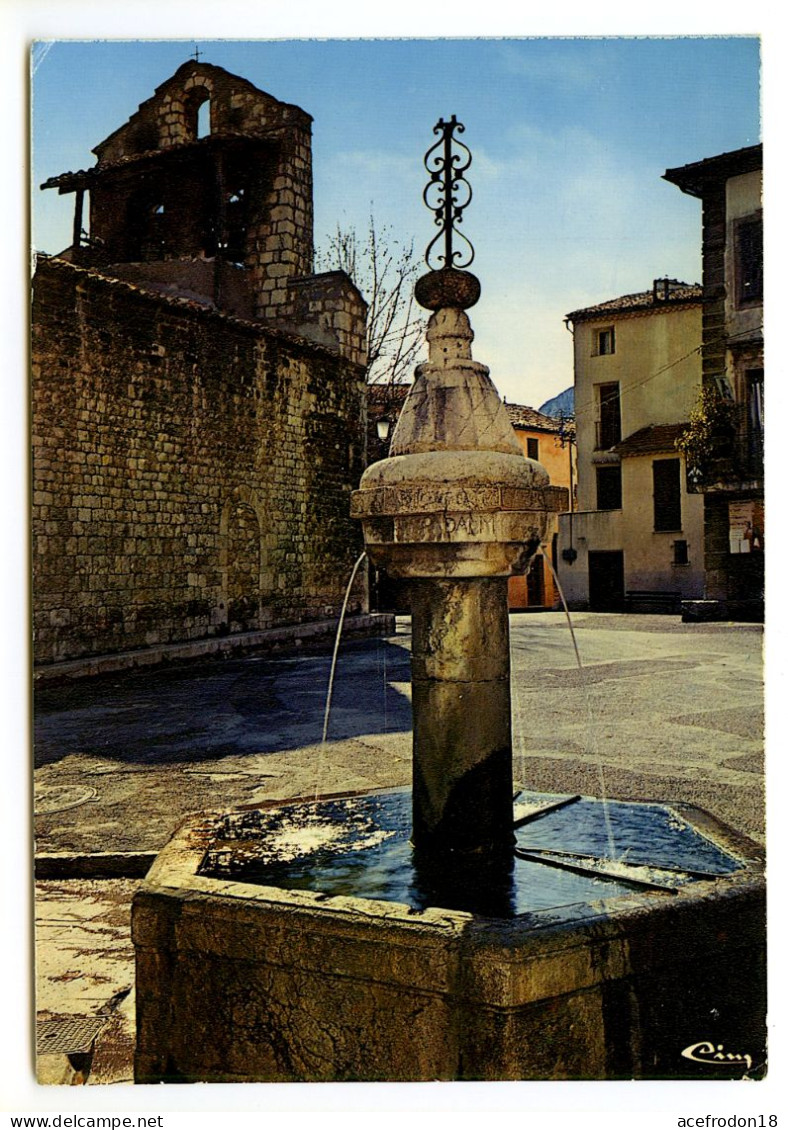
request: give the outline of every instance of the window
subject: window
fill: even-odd
[[[685,540],[676,540],[673,544],[673,565],[685,565],[689,564],[688,555],[688,542]]]
[[[739,304],[763,300],[763,227],[761,218],[739,222],[736,229],[736,272],[737,300]]]
[[[597,385],[597,437],[596,448],[608,450],[621,440],[621,418],[619,382]]]
[[[597,510],[608,510],[621,509],[622,500],[621,470],[620,465],[597,467],[596,472]]]
[[[681,529],[681,505],[680,458],[654,460],[653,469],[654,531],[675,531]]]
[[[526,441],[527,449],[527,458],[539,461],[538,443],[538,439],[529,437]]]
[[[751,463],[756,464],[763,459],[764,419],[764,369],[753,369],[746,372],[747,418],[747,432],[748,454]]]
[[[596,350],[597,355],[612,355],[615,351],[615,332],[614,327],[608,327],[604,329],[597,331]]]

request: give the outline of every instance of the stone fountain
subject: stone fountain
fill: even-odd
[[[133,934],[137,957],[137,1081],[300,1081],[478,1079],[734,1078],[763,1073],[763,879],[758,850],[705,814],[685,807],[616,802],[606,808],[592,798],[522,796],[519,820],[513,812],[507,577],[526,568],[544,535],[550,513],[566,507],[565,492],[550,486],[543,467],[524,457],[485,366],[472,359],[469,310],[481,289],[455,252],[463,174],[471,159],[456,137],[463,127],[453,119],[437,123],[438,143],[427,157],[444,246],[443,265],[418,280],[416,298],[429,311],[429,360],[419,367],[385,460],[369,466],[352,501],[372,562],[409,583],[412,617],[413,788],[405,792],[273,804],[256,812],[210,813],[187,823],[161,853],[133,903]],[[612,825],[619,850],[605,840]]]

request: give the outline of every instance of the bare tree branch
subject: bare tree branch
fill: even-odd
[[[339,226],[316,256],[318,270],[343,270],[349,275],[368,303],[367,332],[367,379],[369,383],[403,383],[409,379],[423,346],[425,321],[421,316],[413,298],[413,287],[420,270],[419,263],[414,253],[413,244],[400,242],[386,226],[377,228],[374,215],[370,213],[368,231],[362,235],[354,228],[343,229]]]

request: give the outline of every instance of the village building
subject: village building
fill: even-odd
[[[570,608],[600,611],[679,611],[682,601],[702,596],[704,581],[703,503],[688,489],[685,457],[675,444],[685,430],[701,384],[702,287],[658,278],[648,290],[623,296],[569,313],[566,319],[574,338],[575,410],[577,453],[577,511],[560,517],[560,580]]]
[[[548,416],[531,407],[504,402],[517,438],[526,457],[542,464],[549,475],[551,486],[568,488],[570,512],[575,507],[576,465],[576,452],[573,422]],[[512,610],[560,608],[560,598],[553,572],[558,573],[558,543],[559,535],[558,514],[551,514],[541,550],[532,560],[528,572],[523,576],[512,576],[509,581],[509,605]]]
[[[349,500],[365,462],[365,303],[345,273],[313,274],[311,117],[218,67],[189,60],[158,88],[127,122],[95,147],[96,166],[52,178],[42,187],[75,196],[72,246],[55,256],[39,256],[34,282],[32,333],[33,573],[35,660],[41,663],[336,616],[361,537],[349,515]]]
[[[704,402],[711,435],[710,451],[699,433],[696,449],[690,449],[692,489],[698,492],[704,507],[705,581],[702,599],[685,608],[687,617],[757,619],[763,616],[764,578],[764,393],[762,145],[754,145],[666,171],[664,178],[702,202],[703,309],[702,348]]]

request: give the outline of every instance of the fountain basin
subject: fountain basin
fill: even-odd
[[[642,825],[641,847],[658,844],[652,879],[676,866],[691,870],[671,889],[641,887],[567,872],[517,859],[504,902],[463,904],[463,883],[449,884],[450,908],[434,902],[429,877],[406,869],[409,795],[399,793],[270,806],[252,813],[206,814],[187,823],[160,854],[133,904],[133,936],[137,958],[137,1081],[352,1081],[664,1078],[720,1079],[759,1075],[764,1062],[764,890],[759,850],[706,815],[687,806],[625,805],[611,815],[614,836],[637,864],[637,827]],[[577,858],[600,853],[597,802],[585,797],[572,815],[569,807],[519,829],[519,843],[537,851],[566,851],[566,828],[578,825]],[[671,831],[676,843],[689,846],[687,857],[669,863]],[[372,867],[357,866],[347,852],[371,853]]]

